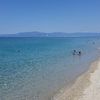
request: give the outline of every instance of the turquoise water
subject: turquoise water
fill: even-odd
[[[47,37],[49,38],[0,38],[0,100],[49,100],[51,96],[52,96],[61,88],[65,85],[68,85],[82,73],[88,69],[90,63],[95,60],[99,56],[100,52],[100,37],[71,38],[51,38]],[[81,56],[76,55],[74,56],[73,57],[72,52],[74,49],[83,51]]]

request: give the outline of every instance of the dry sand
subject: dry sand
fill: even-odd
[[[100,100],[100,62],[98,62],[97,67],[97,69],[92,73],[90,73],[90,80],[89,78],[90,82],[90,85],[86,88],[84,89],[83,94],[78,100]]]
[[[91,65],[90,69],[85,73],[78,78],[75,82],[73,86],[70,86],[72,87],[68,89],[64,88],[59,91],[60,92],[56,94],[51,100],[100,100],[100,60],[93,62]]]

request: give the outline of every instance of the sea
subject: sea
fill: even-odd
[[[59,90],[65,86],[68,87],[72,84],[74,83],[72,82],[78,78],[78,77],[89,69],[90,64],[94,61],[99,58],[100,54],[100,37],[4,37],[0,37],[0,100],[51,100],[51,96],[52,98]],[[74,56],[73,54],[73,50],[76,50],[77,52]],[[80,51],[82,52],[79,56],[78,52]]]

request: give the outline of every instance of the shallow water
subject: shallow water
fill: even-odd
[[[0,38],[0,100],[48,100],[48,98],[54,94],[57,90],[61,88],[65,85],[70,85],[71,81],[78,77],[79,75],[88,69],[90,63],[94,60],[99,56],[100,51],[99,46],[100,48],[100,37],[90,37],[81,38],[83,37],[79,38]],[[83,51],[81,56],[76,55],[74,56],[73,57],[72,52],[74,49]]]

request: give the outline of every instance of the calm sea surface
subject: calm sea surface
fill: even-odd
[[[64,85],[68,85],[82,73],[86,71],[89,67],[89,64],[97,58],[100,54],[100,37],[71,38],[54,38],[50,37],[52,38],[0,38],[0,100],[49,100],[49,98],[55,94],[61,87],[62,89]],[[76,55],[74,56],[73,57],[72,52],[74,49],[78,51],[80,50],[82,51],[82,55],[80,56]]]

